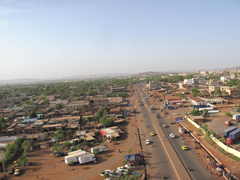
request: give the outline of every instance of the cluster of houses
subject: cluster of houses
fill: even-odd
[[[15,140],[19,137],[34,139],[36,142],[41,141],[45,141],[47,136],[55,133],[58,129],[71,130],[77,139],[78,140],[95,141],[95,137],[96,133],[100,133],[104,137],[110,138],[115,137],[120,137],[123,132],[119,125],[125,122],[125,118],[130,113],[125,109],[130,104],[124,97],[104,97],[100,95],[95,97],[91,96],[87,96],[83,101],[76,101],[72,99],[64,100],[58,99],[56,95],[46,96],[49,101],[48,105],[44,105],[38,102],[30,106],[15,106],[14,103],[21,99],[21,97],[4,100],[0,106],[0,116],[10,120],[7,123],[7,127],[1,131],[0,148],[5,148],[9,138]],[[107,117],[111,117],[114,121],[114,127],[106,127],[98,122],[90,121],[87,121],[95,116],[97,112],[102,107],[106,108],[108,111]],[[121,87],[119,88],[111,88],[111,92],[127,92],[127,87]],[[36,113],[37,117],[31,118],[27,115],[34,110]],[[61,104],[63,108],[59,109],[55,108],[57,104]],[[25,93],[24,98],[29,98]],[[13,105],[11,106],[5,106],[7,105]]]

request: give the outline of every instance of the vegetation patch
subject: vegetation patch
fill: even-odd
[[[237,161],[238,162],[240,162],[240,158],[238,158],[238,157],[234,155],[230,155],[229,157]]]

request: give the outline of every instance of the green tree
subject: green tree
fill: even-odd
[[[208,115],[209,114],[207,109],[204,109],[202,113],[203,115],[203,117],[207,117]]]
[[[192,87],[191,92],[193,96],[197,96],[201,93],[200,92],[198,89],[194,88],[193,89]]]
[[[59,129],[55,132],[54,137],[58,140],[60,140],[64,138],[65,137],[63,132],[62,129]]]
[[[97,148],[93,150],[93,154],[96,155],[99,153],[99,148],[98,150]]]
[[[177,96],[182,99],[185,95],[183,93],[179,92],[178,94],[177,92]]]
[[[56,104],[55,108],[58,110],[62,109],[63,107],[63,105],[61,104]]]
[[[204,124],[202,124],[201,128],[205,130],[206,132],[208,130],[208,126],[205,122]]]
[[[237,112],[240,112],[240,107],[238,107],[237,110]]]
[[[48,98],[44,98],[43,103],[43,104],[47,105],[49,103],[49,99]]]
[[[113,120],[110,118],[108,119],[103,117],[99,119],[101,120],[99,122],[104,125],[107,126],[111,126],[113,124]]]
[[[199,116],[200,114],[198,110],[194,109],[191,111],[191,115],[194,116]]]
[[[36,118],[37,116],[36,112],[34,110],[30,112],[29,117],[32,118]]]
[[[225,115],[227,116],[231,116],[233,115],[229,112],[226,112]]]

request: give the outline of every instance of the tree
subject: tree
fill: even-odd
[[[183,93],[179,92],[178,94],[177,92],[177,96],[180,98],[183,98],[185,95]]]
[[[29,117],[32,118],[36,118],[37,116],[36,112],[34,110],[30,112]]]
[[[63,131],[60,129],[59,129],[55,132],[54,137],[58,140],[60,140],[64,138],[65,137]]]
[[[56,104],[55,108],[59,110],[63,108],[63,105],[61,104]]]
[[[233,115],[229,112],[226,112],[225,115],[227,116],[231,116]]]
[[[194,116],[199,116],[200,114],[198,110],[194,109],[191,111],[191,115]]]
[[[99,122],[104,125],[107,126],[111,126],[113,124],[113,120],[111,119],[107,119],[103,117],[99,119],[101,120]]]
[[[204,109],[202,113],[203,115],[203,117],[207,117],[208,115],[209,114],[207,109]]]
[[[32,145],[32,142],[28,140],[26,140],[22,143],[21,148],[23,149],[24,153],[22,154],[27,155],[30,151],[30,149]]]
[[[205,122],[204,124],[202,124],[201,128],[205,130],[206,132],[208,130],[208,126]]]
[[[99,153],[99,149],[95,148],[97,149],[93,149],[93,154],[96,155]]]
[[[47,105],[49,103],[49,99],[48,98],[44,98],[43,103],[43,104]]]
[[[237,110],[237,112],[240,112],[240,107],[238,107]]]
[[[201,93],[200,92],[198,89],[194,88],[193,89],[192,87],[191,92],[193,96],[197,96]]]

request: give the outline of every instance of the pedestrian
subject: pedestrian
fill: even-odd
[[[37,180],[38,178],[38,173],[36,176]]]
[[[208,164],[206,167],[208,171]]]
[[[120,149],[118,150],[119,152],[120,154]]]
[[[149,167],[151,167],[151,164],[149,162]]]

